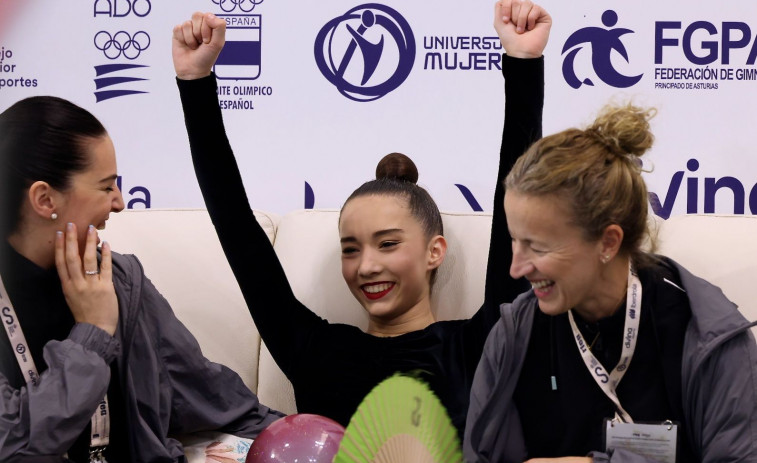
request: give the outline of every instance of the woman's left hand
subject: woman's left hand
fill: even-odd
[[[109,243],[103,243],[101,264],[98,269],[97,254],[97,231],[91,225],[87,232],[83,261],[80,256],[77,236],[76,225],[69,223],[66,227],[66,231],[57,233],[55,244],[55,260],[64,295],[76,322],[87,323],[97,326],[113,336],[118,322],[118,303],[112,279],[112,264]]]

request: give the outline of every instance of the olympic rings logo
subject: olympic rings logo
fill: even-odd
[[[142,51],[146,50],[150,46],[151,40],[149,35],[143,31],[136,32],[133,36],[124,31],[120,31],[113,35],[106,31],[99,31],[94,38],[94,44],[97,49],[103,51],[104,55],[109,59],[114,60],[118,58],[122,55],[129,60],[133,60],[139,57]]]
[[[254,10],[255,6],[260,4],[265,0],[212,0],[214,4],[217,4],[224,12],[228,13],[233,12],[237,7],[243,12],[249,13]]]

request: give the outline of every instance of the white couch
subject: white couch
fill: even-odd
[[[147,275],[168,300],[178,316],[196,336],[206,356],[237,371],[262,402],[286,413],[296,413],[292,387],[278,368],[259,337],[205,210],[132,210],[112,215],[102,236],[110,242],[115,251],[138,255]],[[256,211],[259,221],[267,231],[297,297],[315,312],[333,322],[349,323],[365,328],[368,324],[366,315],[347,289],[340,272],[340,250],[337,228],[338,210],[304,210],[280,216]],[[757,285],[757,216],[688,215],[654,222],[659,232],[659,253],[672,257],[694,273],[718,285],[750,320],[757,320],[757,304],[750,293]],[[466,318],[475,312],[482,302],[485,265],[487,257],[491,215],[484,213],[443,213],[445,232],[449,245],[448,255],[439,273],[433,297],[438,319]]]

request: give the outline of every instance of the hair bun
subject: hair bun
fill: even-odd
[[[376,168],[376,179],[394,179],[409,182],[415,184],[418,179],[418,171],[413,161],[404,154],[395,152],[384,156],[379,162]]]
[[[624,106],[607,106],[602,110],[595,122],[586,130],[602,143],[606,145],[609,151],[617,156],[629,156],[640,157],[652,146],[654,138],[650,130],[649,120],[655,115],[655,109],[641,108],[628,104]]]

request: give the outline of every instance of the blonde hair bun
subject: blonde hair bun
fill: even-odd
[[[594,122],[586,129],[587,133],[595,137],[607,147],[610,153],[620,156],[630,155],[636,157],[640,157],[653,145],[654,137],[650,130],[649,120],[656,114],[656,109],[638,107],[630,104],[619,106],[606,106],[602,109]]]

